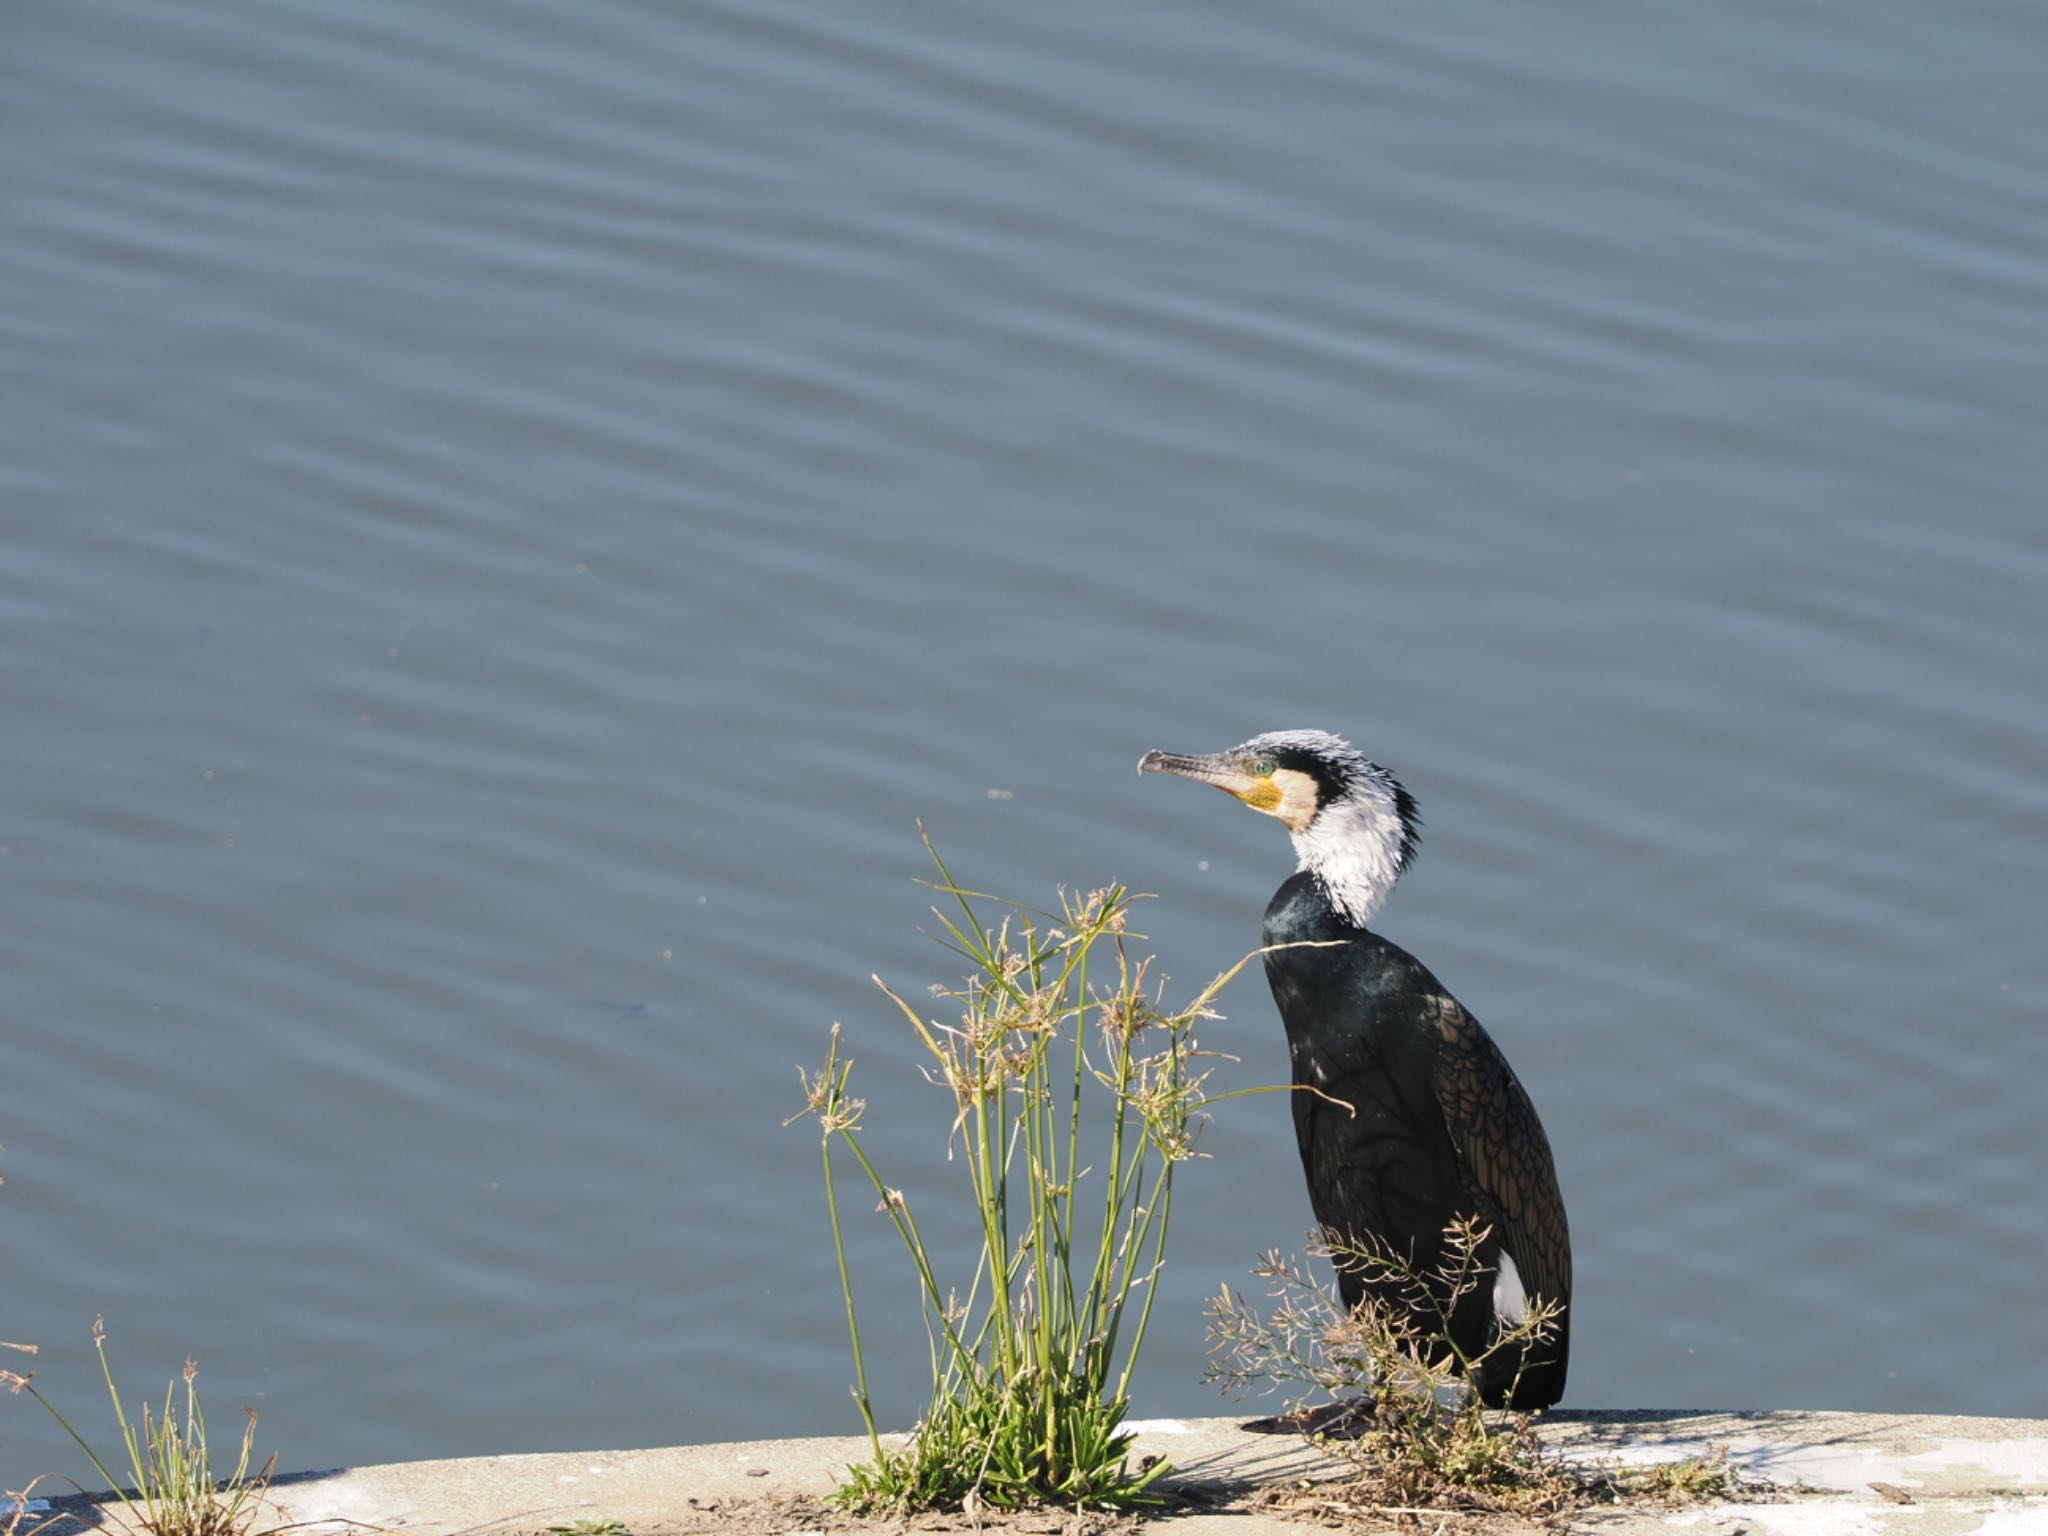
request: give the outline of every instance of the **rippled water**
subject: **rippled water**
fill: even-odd
[[[10,9],[0,81],[0,1337],[43,1343],[39,1383],[94,1423],[87,1327],[99,1311],[138,1386],[197,1353],[219,1409],[248,1401],[287,1466],[851,1429],[843,1324],[794,1069],[846,1020],[883,1161],[935,1209],[943,1121],[867,973],[916,988],[954,969],[920,934],[920,816],[968,880],[1030,898],[1115,877],[1157,894],[1148,929],[1185,987],[1242,955],[1291,856],[1278,829],[1214,796],[1130,773],[1144,748],[1211,749],[1278,725],[1342,729],[1407,778],[1429,821],[1424,856],[1382,920],[1493,1027],[1544,1111],[1572,1207],[1580,1289],[1570,1403],[2041,1412],[2048,1395],[2042,1138],[2048,526],[2041,513],[2048,190],[2040,7],[1879,4],[1539,13],[1515,6],[956,10],[944,7],[31,3]],[[1182,1191],[1139,1407],[1202,1412],[1200,1299],[1308,1225],[1284,1108],[1255,1097],[1225,1107]],[[923,1336],[885,1303],[894,1241],[873,1222],[857,1235],[886,1414],[913,1417]],[[1223,1087],[1275,1081],[1285,1058],[1256,976],[1228,995]],[[0,1406],[0,1481],[82,1468],[27,1400]]]

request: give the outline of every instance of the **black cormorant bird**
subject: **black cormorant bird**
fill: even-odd
[[[1521,1321],[1533,1296],[1564,1305],[1557,1332],[1514,1360],[1505,1349],[1483,1364],[1473,1385],[1485,1403],[1521,1409],[1548,1407],[1564,1393],[1569,1342],[1571,1265],[1567,1220],[1546,1136],[1526,1091],[1487,1032],[1418,960],[1366,927],[1416,853],[1419,822],[1414,801],[1393,775],[1332,734],[1298,729],[1264,734],[1220,754],[1190,756],[1149,751],[1137,767],[1205,781],[1288,826],[1301,862],[1265,910],[1264,945],[1326,944],[1268,951],[1264,962],[1290,1047],[1295,1127],[1315,1219],[1341,1237],[1389,1251],[1426,1275],[1442,1263],[1447,1223],[1476,1216],[1491,1232],[1477,1255],[1484,1271],[1452,1316],[1450,1335],[1467,1359],[1489,1346],[1499,1324]],[[1362,1276],[1338,1266],[1345,1305],[1356,1308],[1366,1290]],[[1443,1332],[1437,1319],[1416,1311],[1424,1334]],[[1386,1300],[1402,1306],[1398,1287],[1387,1286]]]

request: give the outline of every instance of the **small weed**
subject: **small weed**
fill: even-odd
[[[1721,1445],[1684,1459],[1628,1469],[1560,1454],[1541,1443],[1532,1414],[1487,1410],[1464,1382],[1498,1351],[1520,1352],[1551,1337],[1560,1314],[1557,1305],[1537,1298],[1522,1324],[1500,1328],[1487,1348],[1468,1358],[1449,1340],[1449,1315],[1485,1275],[1477,1256],[1489,1233],[1475,1220],[1463,1220],[1446,1228],[1446,1257],[1436,1273],[1422,1274],[1368,1243],[1341,1242],[1327,1232],[1309,1251],[1364,1276],[1366,1301],[1347,1314],[1332,1288],[1311,1281],[1300,1262],[1269,1252],[1253,1271],[1268,1282],[1276,1306],[1269,1316],[1227,1290],[1211,1303],[1211,1377],[1230,1391],[1289,1382],[1329,1401],[1287,1415],[1311,1444],[1351,1466],[1349,1480],[1275,1494],[1276,1501],[1304,1501],[1331,1516],[1390,1518],[1515,1516],[1546,1524],[1588,1507],[1634,1501],[1666,1507],[1771,1494],[1770,1484],[1744,1480]],[[1437,1321],[1435,1329],[1418,1326],[1417,1316]]]
[[[250,1468],[257,1416],[249,1409],[234,1471],[223,1481],[214,1477],[204,1414],[195,1384],[197,1365],[188,1358],[182,1374],[184,1387],[182,1415],[177,1404],[177,1382],[169,1385],[159,1414],[144,1401],[138,1422],[130,1420],[108,1363],[104,1322],[96,1318],[92,1338],[124,1445],[129,1475],[126,1488],[73,1426],[32,1384],[33,1375],[0,1370],[0,1386],[32,1396],[72,1438],[113,1492],[131,1530],[153,1536],[246,1536],[257,1519],[275,1462],[274,1455],[252,1474]]]
[[[1232,1391],[1270,1382],[1291,1382],[1325,1395],[1339,1407],[1301,1416],[1308,1439],[1351,1466],[1355,1477],[1340,1491],[1344,1507],[1388,1514],[1420,1509],[1549,1517],[1588,1501],[1578,1471],[1543,1448],[1529,1414],[1488,1412],[1464,1382],[1498,1351],[1519,1352],[1552,1336],[1561,1309],[1539,1297],[1522,1323],[1500,1329],[1485,1349],[1467,1358],[1450,1339],[1450,1313],[1486,1274],[1478,1256],[1488,1230],[1472,1219],[1447,1227],[1445,1257],[1439,1271],[1423,1275],[1386,1251],[1326,1234],[1310,1251],[1365,1277],[1365,1302],[1348,1314],[1332,1290],[1309,1279],[1302,1263],[1269,1252],[1253,1272],[1269,1282],[1277,1307],[1270,1318],[1227,1290],[1211,1303],[1211,1377]],[[1417,1318],[1434,1318],[1439,1326],[1427,1330]]]
[[[549,1536],[632,1536],[627,1527],[620,1521],[613,1519],[580,1519],[574,1522],[546,1527]]]
[[[931,1058],[925,1076],[945,1093],[950,1124],[945,1153],[964,1170],[981,1243],[978,1265],[964,1290],[942,1287],[908,1199],[872,1165],[860,1138],[863,1101],[851,1097],[836,1024],[822,1070],[804,1079],[808,1108],[822,1129],[825,1188],[853,1352],[854,1395],[871,1441],[873,1459],[850,1467],[838,1502],[862,1514],[1057,1503],[1068,1507],[1144,1505],[1166,1464],[1128,1465],[1127,1395],[1164,1257],[1175,1167],[1194,1155],[1203,1084],[1193,1030],[1235,967],[1177,1012],[1161,1008],[1145,961],[1127,953],[1129,894],[1120,886],[1062,899],[1059,913],[1039,913],[961,889],[932,850],[951,911],[934,909],[947,944],[974,967],[963,988],[944,993],[960,1010],[957,1025],[929,1020],[883,985]],[[834,1155],[841,1148],[854,1159],[907,1250],[931,1348],[930,1403],[907,1448],[883,1447],[868,1396],[857,1311],[843,1243]],[[976,903],[1003,909],[988,923]]]
[[[1702,1455],[1607,1472],[1621,1493],[1642,1495],[1653,1501],[1680,1505],[1742,1496],[1747,1490],[1737,1469],[1728,1462],[1726,1445],[1713,1445]]]

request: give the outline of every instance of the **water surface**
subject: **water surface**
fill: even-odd
[[[0,63],[0,1337],[42,1342],[39,1383],[92,1422],[91,1317],[141,1386],[197,1353],[217,1411],[247,1401],[287,1466],[851,1430],[843,1323],[795,1070],[845,1020],[882,1161],[936,1211],[944,1118],[869,972],[914,990],[954,971],[920,932],[921,817],[966,879],[1032,900],[1114,878],[1158,895],[1146,927],[1186,989],[1243,955],[1291,856],[1278,829],[1213,795],[1131,774],[1144,748],[1208,750],[1281,725],[1340,729],[1406,778],[1428,820],[1424,855],[1382,920],[1489,1023],[1543,1110],[1571,1204],[1580,1292],[1570,1403],[2036,1413],[2047,1398],[2041,1136],[2048,528],[2041,515],[2048,181],[2039,7],[1827,3],[1693,13],[1314,5],[1125,13],[730,5],[42,4],[14,6]],[[1145,1413],[1207,1413],[1200,1300],[1309,1223],[1280,1100],[1228,1105],[1187,1178],[1138,1398]],[[884,1417],[913,1418],[925,1352],[884,1227],[856,1233]],[[1227,995],[1219,1088],[1276,1081],[1285,1061],[1257,976]],[[26,1399],[0,1413],[0,1481],[83,1469]]]

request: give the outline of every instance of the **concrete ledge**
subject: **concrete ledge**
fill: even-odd
[[[1571,1530],[1610,1536],[1652,1531],[1722,1536],[2048,1536],[2048,1421],[1792,1412],[1560,1411],[1544,1419],[1544,1438],[1568,1453],[1610,1457],[1631,1464],[1676,1460],[1725,1444],[1731,1462],[1787,1491],[1787,1502],[1704,1505],[1680,1511],[1602,1510],[1578,1518]],[[650,1450],[523,1455],[393,1464],[294,1474],[276,1480],[266,1523],[336,1531],[345,1523],[378,1530],[520,1536],[584,1522],[616,1521],[635,1536],[732,1530],[795,1532],[820,1528],[815,1512],[772,1506],[769,1501],[829,1492],[841,1467],[867,1453],[862,1438],[741,1442]],[[1331,1473],[1337,1468],[1291,1435],[1249,1433],[1238,1418],[1140,1421],[1137,1454],[1165,1456],[1176,1468],[1167,1485],[1205,1495],[1207,1504],[1149,1522],[1180,1536],[1267,1536],[1318,1529],[1308,1518],[1246,1507],[1244,1495],[1263,1487]],[[73,1517],[46,1528],[54,1536],[96,1525],[91,1509],[58,1499],[56,1507]]]

